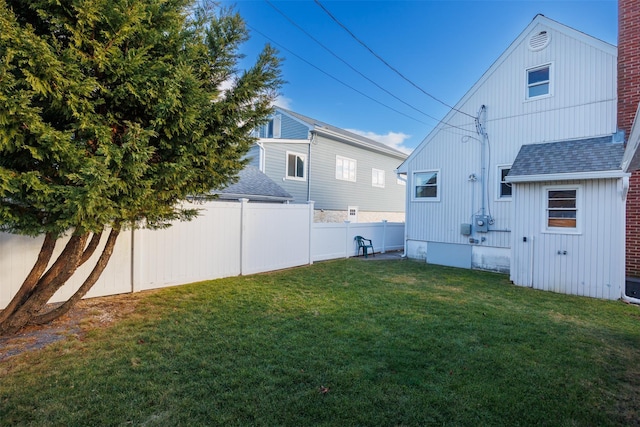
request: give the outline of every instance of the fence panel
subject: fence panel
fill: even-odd
[[[171,227],[160,230],[136,230],[134,237],[134,290],[145,290],[205,280],[240,275],[240,265],[241,207],[239,203],[225,202],[208,202],[203,204],[197,204],[193,207],[200,209],[200,216],[188,222],[175,222]]]
[[[378,223],[314,223],[312,229],[312,256],[314,261],[318,261],[346,257],[357,256],[357,247],[354,240],[355,236],[359,235],[372,240],[375,252],[383,252],[395,250],[402,250],[404,246],[404,223],[389,223],[385,221]]]
[[[28,274],[36,260],[44,238],[42,235],[36,238],[0,233],[0,308],[4,308],[15,294]],[[96,283],[86,296],[91,297],[103,296],[131,292],[131,231],[122,231],[119,236],[109,263]],[[95,253],[49,301],[58,302],[66,300],[77,290],[88,275],[95,264],[106,242],[108,232],[103,234],[100,244]],[[62,251],[69,237],[58,240],[52,259],[51,264]]]
[[[250,274],[281,269],[308,264],[310,260],[309,256],[310,235],[309,231],[310,221],[309,206],[300,204],[280,205],[250,203],[244,203],[243,225],[242,274]]]
[[[356,256],[354,237],[360,235],[373,240],[376,252],[402,249],[404,242],[404,223],[312,223],[313,205],[291,205],[250,203],[210,202],[193,206],[201,210],[201,215],[190,222],[177,222],[171,227],[161,230],[128,230],[121,233],[108,266],[86,297],[103,296],[163,287],[225,277],[269,271],[307,264],[316,261]],[[0,309],[6,306],[16,292],[37,258],[44,237],[33,238],[0,233]],[[105,235],[96,253],[52,298],[51,302],[63,301],[72,295],[89,273],[106,241]],[[53,259],[62,251],[67,239],[61,239],[56,248]]]

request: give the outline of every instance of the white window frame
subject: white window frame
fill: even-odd
[[[512,165],[510,164],[504,164],[500,165],[497,165],[497,169],[496,180],[497,183],[495,201],[511,201],[513,194],[513,184],[502,180],[502,171],[506,169],[511,169]],[[512,189],[512,195],[502,195],[502,184],[504,183],[510,185]]]
[[[550,185],[543,187],[543,198],[544,202],[543,209],[543,216],[542,233],[559,234],[582,234],[583,199],[583,192],[582,185]],[[548,225],[549,206],[549,191],[565,191],[567,190],[576,190],[576,202],[575,206],[576,216],[576,227],[556,227]]]
[[[380,169],[372,168],[372,187],[383,188],[385,188],[386,177],[385,176],[385,170]]]
[[[336,161],[335,176],[337,180],[340,180],[352,182],[357,182],[357,160],[337,155],[336,156]],[[345,164],[353,165],[353,170],[351,174],[352,167],[347,168],[347,173],[345,177]]]
[[[306,177],[307,175],[306,170],[307,164],[306,159],[306,155],[304,154],[291,151],[286,151],[285,166],[285,177],[287,180],[306,181]],[[292,176],[289,175],[289,156],[296,156],[296,160],[301,157],[303,164],[302,172],[303,176],[302,177]]]
[[[411,197],[412,201],[419,202],[439,202],[441,195],[441,174],[440,169],[434,169],[430,170],[424,170],[414,171],[412,175],[412,180]],[[419,174],[436,174],[436,197],[416,197],[416,176]]]
[[[553,63],[547,63],[532,67],[526,69],[524,75],[525,100],[537,100],[547,98],[553,96],[554,86]],[[545,81],[532,84],[529,83],[529,73],[547,68],[548,68],[549,72],[549,79]],[[530,88],[533,87],[542,85],[543,84],[548,84],[548,93],[532,96],[530,94]]]

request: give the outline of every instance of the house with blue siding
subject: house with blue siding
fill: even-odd
[[[381,143],[286,109],[277,107],[270,121],[256,131],[257,141],[248,154],[250,163],[276,182],[293,197],[293,203],[306,203],[313,200],[315,212],[314,217],[315,222],[375,222],[385,220],[392,222],[404,222],[405,196],[405,182],[397,177],[396,169],[407,158],[407,154]]]
[[[610,299],[625,297],[625,206],[630,170],[622,165],[625,154],[624,136],[617,132],[617,51],[616,47],[538,14],[398,169],[407,176],[405,252],[407,256],[435,264],[508,272],[514,284],[563,293]]]

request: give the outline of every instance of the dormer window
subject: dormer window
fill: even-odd
[[[526,70],[527,82],[527,99],[532,99],[540,97],[549,96],[551,93],[551,64],[546,65]]]
[[[268,123],[260,127],[258,131],[258,137],[263,138],[281,138],[281,121],[282,115],[277,115],[270,119]]]

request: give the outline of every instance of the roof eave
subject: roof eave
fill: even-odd
[[[387,154],[395,157],[402,160],[406,159],[407,155],[405,154],[390,148],[388,149],[371,144],[369,144],[364,141],[354,138],[348,136],[325,128],[320,127],[316,127],[312,132],[322,136],[330,137],[341,141],[347,143],[358,146],[364,147],[371,150]]]
[[[630,176],[630,174],[622,170],[609,170],[607,171],[596,171],[582,172],[562,173],[550,174],[528,175],[507,176],[505,181],[513,183],[542,182],[551,181],[587,180],[600,179],[616,179]]]

